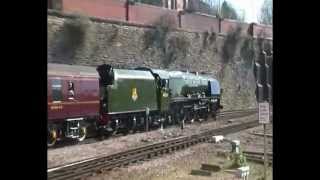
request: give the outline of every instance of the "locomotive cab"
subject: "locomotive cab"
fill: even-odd
[[[162,113],[167,112],[169,109],[169,100],[171,96],[169,86],[169,76],[168,76],[166,71],[162,70],[152,70],[153,75],[159,77],[158,84],[158,105],[161,112]]]
[[[108,114],[108,89],[107,91],[108,86],[110,86],[114,84],[114,76],[113,69],[111,66],[111,65],[104,64],[99,66],[98,66],[96,70],[98,71],[99,76],[100,96],[100,116],[97,123],[97,127],[100,131],[104,131],[104,129],[109,130],[110,132],[110,128],[107,127],[107,125],[110,119]]]
[[[212,110],[215,111],[216,111],[223,108],[220,103],[222,90],[220,87],[220,86],[219,82],[215,79],[209,79],[208,81],[209,93],[211,97],[213,97],[212,101],[211,99],[212,105]]]

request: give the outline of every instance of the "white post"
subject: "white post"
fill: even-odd
[[[262,125],[264,126],[264,176],[265,180],[267,179],[267,154],[266,143],[267,145],[266,140],[266,124]]]
[[[259,103],[259,122],[263,124],[264,132],[264,179],[266,180],[267,178],[267,152],[266,131],[266,123],[267,125],[270,121],[270,113],[269,109],[270,107],[269,103],[265,102],[261,103]]]
[[[163,129],[163,126],[164,120],[162,119],[160,121],[161,125],[160,129],[162,133]]]
[[[146,111],[146,120],[145,123],[146,121],[145,127],[146,125],[145,129],[147,133],[149,130],[149,109],[147,106]]]

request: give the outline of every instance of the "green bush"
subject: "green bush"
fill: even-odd
[[[211,33],[208,39],[209,40],[209,44],[211,44],[216,41],[216,33],[215,32],[211,32]]]
[[[190,43],[185,37],[186,36],[179,35],[178,36],[174,36],[169,39],[167,43],[168,43],[165,50],[164,55],[163,62],[165,66],[166,67],[177,59],[178,55],[180,55],[183,57],[185,57],[187,53]]]
[[[227,35],[224,43],[222,49],[222,58],[224,63],[228,63],[234,57],[236,50],[236,48],[240,39],[241,30],[242,30],[240,26],[238,26],[235,30],[231,30]]]
[[[69,19],[64,22],[62,29],[63,43],[63,47],[69,50],[72,50],[82,45],[85,39],[85,37],[87,33],[87,31],[90,25],[89,22],[89,18],[88,18],[84,16],[80,16],[74,19]]]
[[[154,23],[155,28],[147,31],[146,30],[143,37],[144,45],[144,50],[145,50],[153,46],[154,46],[164,51],[165,47],[165,42],[167,38],[168,33],[176,26],[174,21],[171,16],[167,15],[163,15],[165,16],[162,16],[155,22]]]
[[[176,60],[179,55],[186,56],[190,43],[186,38],[184,35],[181,35],[168,37],[170,32],[176,27],[175,21],[172,18],[172,16],[167,15],[163,15],[165,16],[162,16],[154,23],[155,27],[154,29],[151,29],[145,32],[143,36],[144,47],[143,49],[144,51],[148,49],[149,48],[153,48],[153,47],[159,50],[162,54],[162,61],[165,67],[166,67],[170,64],[175,60]]]
[[[205,50],[216,41],[216,34],[215,32],[211,32],[211,33],[207,31],[204,31],[202,34],[202,46],[200,50],[200,54],[202,54],[204,51]]]
[[[232,164],[228,167],[232,169],[234,168],[237,168],[242,167],[247,165],[246,158],[243,154],[243,153],[240,149],[240,152],[238,154],[234,153],[231,156]]]
[[[247,67],[251,67],[251,66],[253,62],[255,57],[255,53],[254,42],[253,38],[246,38],[244,41],[240,50],[240,55],[243,60],[244,60],[246,68]]]
[[[203,39],[202,45],[202,49],[205,49],[206,48],[208,43],[207,44],[207,40],[209,36],[209,32],[206,31],[201,34],[203,34],[203,38],[202,41]]]

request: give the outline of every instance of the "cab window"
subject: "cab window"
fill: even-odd
[[[161,79],[161,87],[166,88],[168,88],[168,80],[166,79]]]

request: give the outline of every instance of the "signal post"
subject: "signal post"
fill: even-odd
[[[267,151],[266,144],[267,146],[266,137],[266,124],[270,124],[270,104],[272,104],[272,64],[273,58],[272,51],[270,56],[267,56],[265,51],[262,51],[259,56],[259,58],[255,63],[255,69],[256,85],[256,95],[257,101],[259,105],[259,123],[263,124],[264,132],[264,179],[266,180],[267,178],[267,164],[268,166],[267,157]]]

